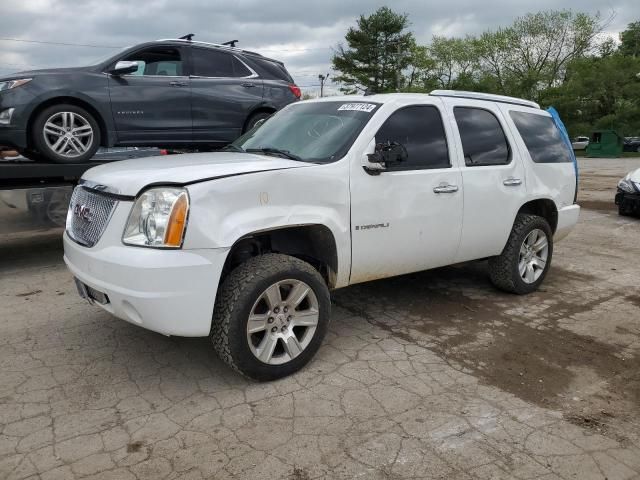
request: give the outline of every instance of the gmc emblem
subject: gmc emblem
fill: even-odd
[[[90,210],[90,208],[84,205],[76,204],[73,210],[73,214],[77,217],[87,222],[91,222],[92,220],[92,216],[93,216]]]

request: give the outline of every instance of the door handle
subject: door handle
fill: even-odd
[[[176,87],[180,87],[187,86],[187,82],[173,81],[172,80],[169,84],[172,86]]]
[[[433,190],[435,194],[445,193],[454,193],[458,191],[458,186],[454,185],[446,184],[440,184],[440,185],[436,187],[435,186]]]
[[[241,85],[246,88],[251,88],[257,86],[253,83],[247,82],[243,83]]]
[[[506,186],[518,186],[522,184],[522,180],[517,178],[511,177],[509,177],[503,181],[503,184]]]

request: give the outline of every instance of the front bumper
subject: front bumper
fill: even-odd
[[[17,129],[0,125],[0,146],[11,147],[21,149],[23,149],[27,147],[26,131],[22,129]]]
[[[640,214],[640,193],[631,193],[618,189],[615,198],[615,204],[619,206],[623,211],[633,214]]]
[[[64,232],[64,260],[72,274],[81,282],[108,297],[108,303],[93,302],[117,317],[147,329],[167,335],[194,337],[209,335],[218,282],[229,249],[165,250],[126,246],[121,244],[89,248],[77,244]]]
[[[556,230],[554,234],[554,241],[558,241],[566,237],[575,226],[578,221],[580,210],[580,205],[575,204],[558,209],[558,218]]]

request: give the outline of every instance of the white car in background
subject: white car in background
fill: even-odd
[[[619,214],[624,216],[640,214],[640,169],[630,172],[618,182],[617,191],[615,198],[615,204],[618,206]]]
[[[531,101],[469,92],[435,91],[430,94],[399,94],[335,97],[291,104],[220,152],[132,160],[100,166],[87,171],[72,196],[64,238],[65,258],[82,296],[120,318],[166,335],[209,336],[222,359],[241,373],[258,380],[276,379],[299,370],[315,355],[327,330],[330,317],[330,290],[372,280],[479,259],[488,259],[489,277],[498,288],[521,295],[538,289],[550,268],[554,242],[564,238],[577,222],[580,208],[576,203],[576,174],[570,152],[550,114]]]
[[[589,143],[589,137],[583,136],[577,136],[572,142],[573,151],[574,150],[585,150],[587,147]]]

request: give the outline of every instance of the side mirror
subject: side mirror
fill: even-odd
[[[408,153],[404,145],[397,142],[388,141],[385,143],[376,144],[374,153],[368,155],[369,162],[374,163],[381,164],[386,168],[405,161],[408,159]]]
[[[115,66],[115,67],[111,69],[108,73],[115,76],[119,76],[128,74],[133,73],[137,71],[139,66],[137,62],[133,61],[118,61]]]

